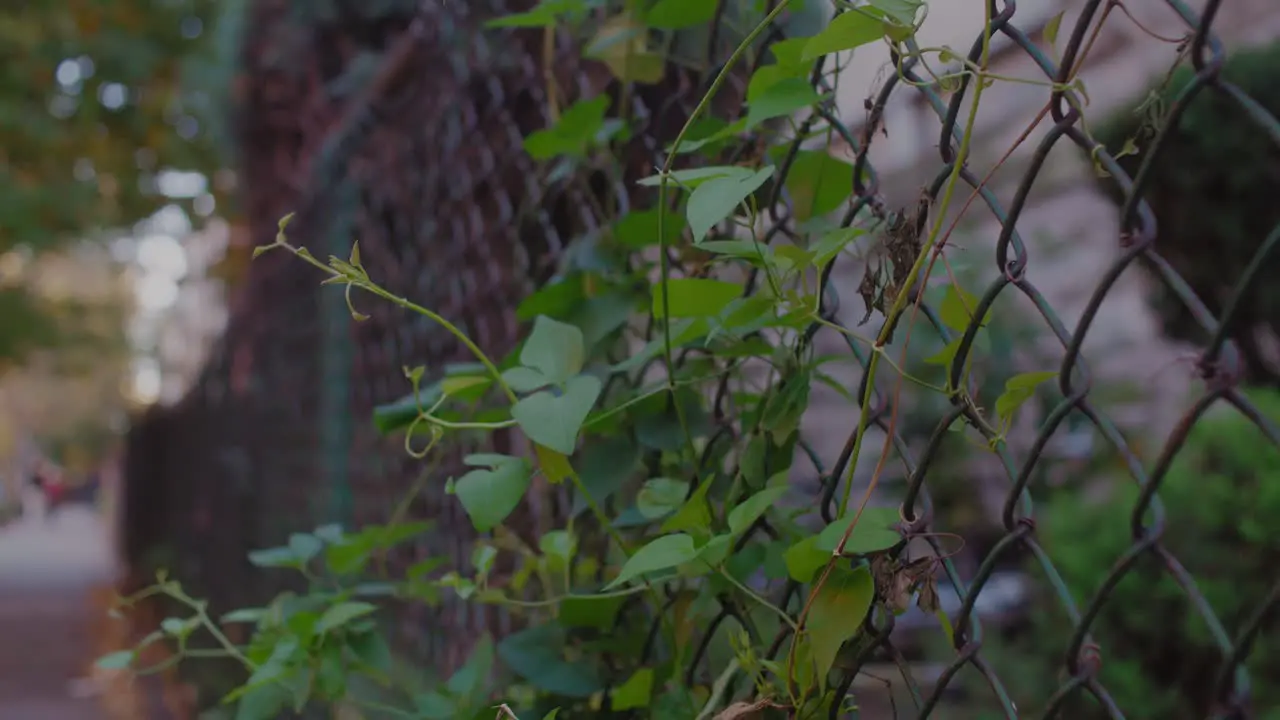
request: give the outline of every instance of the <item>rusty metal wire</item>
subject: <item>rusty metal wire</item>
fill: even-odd
[[[1144,558],[1159,561],[1208,628],[1221,657],[1214,706],[1194,709],[1199,716],[1251,718],[1250,687],[1243,663],[1278,593],[1260,599],[1251,624],[1226,628],[1188,573],[1162,542],[1167,528],[1159,488],[1190,430],[1213,403],[1230,403],[1280,447],[1280,430],[1239,392],[1240,366],[1231,338],[1237,302],[1216,319],[1159,253],[1158,227],[1143,194],[1152,160],[1186,106],[1204,91],[1228,97],[1280,146],[1280,122],[1220,75],[1227,54],[1211,30],[1222,2],[1211,0],[1200,15],[1178,0],[1165,2],[1186,24],[1195,79],[1180,95],[1133,177],[1083,129],[1076,91],[1065,88],[1093,30],[1114,4],[1100,0],[1086,1],[1056,63],[1018,28],[1015,2],[991,0],[989,34],[1002,35],[1030,57],[1057,89],[1046,88],[1052,121],[1007,208],[966,166],[958,173],[1002,226],[994,257],[997,273],[972,315],[979,318],[1002,295],[1025,295],[1064,352],[1057,383],[1062,399],[1043,419],[1022,457],[999,441],[994,445],[1008,481],[1001,518],[1004,534],[968,578],[947,558],[940,563],[963,603],[953,622],[954,651],[932,688],[915,681],[892,637],[893,615],[869,621],[870,638],[840,687],[848,689],[864,663],[877,656],[898,663],[919,717],[937,717],[944,694],[964,671],[980,675],[1005,717],[1021,717],[1008,688],[982,653],[986,638],[973,606],[1002,559],[1017,552],[1032,556],[1071,622],[1061,684],[1036,715],[1052,718],[1074,696],[1092,695],[1104,717],[1125,717],[1098,676],[1103,656],[1090,631],[1116,585]],[[480,19],[526,6],[512,1],[425,3],[371,22],[332,16],[298,20],[287,0],[258,0],[245,47],[248,96],[240,98],[245,187],[254,244],[270,243],[281,215],[298,212],[290,235],[319,255],[345,255],[356,238],[372,278],[458,322],[490,353],[505,354],[520,337],[513,310],[521,297],[548,276],[569,239],[598,227],[583,184],[553,181],[521,151],[521,137],[548,124],[540,37],[516,33],[492,43],[478,30]],[[370,320],[353,326],[339,293],[321,293],[313,273],[292,258],[267,256],[255,264],[228,331],[199,382],[184,401],[137,425],[129,455],[131,485],[146,489],[163,518],[129,544],[136,548],[163,541],[173,546],[178,570],[223,606],[260,600],[275,581],[245,564],[244,553],[333,518],[355,525],[380,521],[422,470],[397,441],[378,437],[367,420],[375,406],[405,394],[402,366],[468,360],[448,337],[388,306],[361,303]],[[1104,299],[1123,271],[1146,260],[1212,337],[1196,363],[1203,388],[1148,468],[1090,395],[1094,378],[1080,351]],[[1131,514],[1132,543],[1100,587],[1079,607],[1038,538],[1029,485],[1050,439],[1073,417],[1093,425],[1142,490]],[[1026,274],[1033,257],[1018,231],[1019,216],[1052,148],[1066,142],[1093,156],[1126,191],[1116,259],[1097,283],[1082,318],[1069,329]],[[973,79],[967,74],[948,98],[916,71],[916,57],[906,57],[869,102],[865,128],[875,128],[894,93],[921,93],[941,122],[938,172],[927,193],[935,200],[954,168],[963,132],[959,118]],[[891,437],[911,472],[900,506],[905,528],[946,558],[929,493],[931,463],[950,426],[989,427],[970,404],[958,404],[943,417],[920,453]],[[403,611],[404,640],[442,669],[457,665],[476,630],[506,628],[504,617],[473,615],[461,604],[435,612]],[[634,172],[646,175],[661,158],[661,148],[700,97],[708,78],[673,70],[667,82],[638,96],[651,121],[635,142]],[[449,551],[457,568],[466,568],[470,524],[436,482],[413,514],[434,519],[437,527],[401,560]],[[822,110],[857,154],[846,225],[864,209],[883,214],[880,179],[867,158],[876,133],[858,134]],[[577,63],[564,38],[553,69],[568,97],[589,96],[611,87],[599,68]],[[812,458],[821,478],[819,513],[830,522],[857,436],[851,436],[839,458]],[[857,397],[871,397],[870,425],[893,436],[892,398],[864,375]],[[1276,228],[1235,286],[1237,299],[1255,282],[1280,233]],[[842,291],[829,271],[823,278],[824,318],[835,324]],[[965,331],[949,374],[957,385],[979,326]],[[955,338],[923,301],[920,310],[946,342]],[[851,342],[848,349],[865,368],[871,353]],[[706,630],[707,639],[734,610],[728,605]],[[981,59],[981,35],[967,54],[972,63]],[[781,212],[769,237],[794,221]],[[796,608],[792,582],[780,606]],[[834,331],[815,324],[808,337]]]

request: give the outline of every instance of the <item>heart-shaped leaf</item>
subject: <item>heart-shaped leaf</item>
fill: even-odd
[[[539,444],[566,455],[572,454],[575,450],[577,437],[582,425],[601,393],[602,385],[599,379],[592,376],[580,376],[569,379],[565,384],[563,393],[558,395],[550,390],[540,391],[518,401],[511,409],[512,416],[530,439]]]
[[[688,201],[686,212],[695,242],[701,241],[713,227],[734,212],[742,201],[762,186],[773,175],[774,167],[767,166],[749,175],[717,177],[704,183],[694,190]]]
[[[681,533],[657,538],[638,550],[624,565],[619,574],[612,582],[605,586],[606,591],[641,575],[678,566],[695,558],[698,554],[693,538],[686,534]]]
[[[582,330],[574,326],[545,316],[539,316],[529,337],[522,348],[519,359],[522,365],[537,371],[551,383],[562,383],[575,375],[582,369],[585,353]]]
[[[854,9],[836,16],[821,33],[809,40],[804,49],[802,57],[807,60],[816,58],[826,54],[850,50],[875,41],[885,34],[883,20],[862,9]]]
[[[764,489],[735,506],[728,516],[728,522],[731,532],[738,533],[745,531],[785,494],[788,488],[784,486],[777,486]]]
[[[819,102],[822,98],[805,79],[791,77],[778,80],[759,93],[758,97],[750,102],[747,118],[747,127],[753,127],[770,119],[786,116]]]
[[[500,456],[485,456],[489,467],[472,470],[455,482],[454,490],[476,529],[482,532],[487,532],[502,522],[518,505],[529,485],[531,469],[527,462],[520,458]]]
[[[663,285],[659,282],[653,286],[652,311],[656,318],[670,317],[674,318],[707,317],[719,315],[729,304],[742,296],[743,287],[736,283],[708,278],[677,278],[666,281],[666,305],[664,305]]]
[[[678,510],[684,505],[686,496],[688,492],[688,482],[666,478],[654,478],[645,482],[637,495],[637,508],[641,515],[648,519],[653,520],[664,517]]]
[[[894,527],[901,519],[897,507],[867,507],[863,511],[844,547],[845,554],[867,554],[881,551],[892,547],[902,540],[902,535]],[[814,548],[828,554],[833,552],[855,516],[851,513],[845,519],[837,520],[826,527],[817,537]]]
[[[874,593],[874,583],[867,567],[860,567],[853,571],[836,565],[813,600],[806,624],[806,633],[809,638],[818,678],[823,680],[834,663],[840,647],[857,633],[870,609]]]

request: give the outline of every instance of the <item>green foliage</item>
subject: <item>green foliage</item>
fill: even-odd
[[[157,189],[157,179],[164,170],[210,173],[220,167],[215,151],[222,95],[212,88],[228,88],[230,78],[221,75],[212,42],[219,16],[240,3],[209,0],[175,3],[124,0],[117,2],[6,3],[0,13],[0,219],[0,256],[15,251],[36,256],[70,242],[91,238],[102,231],[129,227],[170,203],[190,208],[191,198],[167,198]],[[47,307],[22,286],[0,288],[0,362],[21,361],[33,349],[84,345],[74,309]],[[222,204],[228,198],[221,189],[208,188]]]
[[[1239,279],[1264,241],[1280,224],[1280,208],[1274,200],[1280,190],[1280,179],[1275,170],[1280,153],[1274,140],[1274,130],[1258,125],[1234,100],[1207,87],[1199,93],[1162,144],[1142,193],[1154,212],[1158,230],[1157,252],[1182,276],[1214,315],[1220,317]],[[1132,176],[1153,146],[1156,128],[1162,124],[1175,99],[1188,88],[1196,73],[1185,65],[1094,132],[1095,138],[1120,158],[1120,165]],[[1251,380],[1272,383],[1280,382],[1280,370],[1254,335],[1259,330],[1280,334],[1280,286],[1264,280],[1280,272],[1280,252],[1272,252],[1240,305],[1234,337],[1242,350]],[[1226,61],[1221,75],[1271,114],[1280,113],[1280,43],[1237,52]],[[1205,335],[1184,304],[1160,283],[1151,298],[1167,334],[1178,339],[1203,342]],[[1119,202],[1119,187],[1112,179],[1102,179],[1099,186]]]
[[[204,52],[218,6],[213,0],[159,5],[141,0],[116,2],[42,3],[7,4],[0,14],[0,38],[6,54],[0,94],[6,99],[0,112],[0,146],[6,148],[5,162],[0,167],[0,216],[6,217],[0,251],[19,246],[41,248],[92,229],[128,226],[172,200],[158,194],[151,183],[161,169],[197,170],[216,169],[207,135],[197,130],[207,110],[183,81],[186,62]],[[58,79],[59,66],[68,61],[63,79],[74,81],[64,86]]]
[[[217,656],[235,659],[246,677],[224,700],[248,720],[316,704],[411,717],[593,717],[610,712],[657,718],[733,718],[754,710],[794,718],[832,717],[858,704],[844,681],[861,671],[871,633],[913,605],[936,616],[949,642],[952,621],[940,610],[934,576],[942,558],[916,554],[900,507],[869,504],[854,491],[872,406],[834,376],[833,364],[866,372],[868,386],[917,387],[941,406],[971,411],[948,428],[979,451],[1002,451],[1016,415],[1055,375],[1013,362],[1014,336],[949,269],[930,278],[944,225],[926,222],[931,201],[919,205],[920,221],[876,208],[852,214],[853,166],[828,152],[838,131],[812,109],[832,101],[807,80],[819,61],[873,42],[905,44],[924,6],[915,0],[876,0],[843,12],[808,36],[774,41],[764,32],[792,3],[730,10],[752,20],[725,72],[715,77],[655,174],[638,180],[627,148],[635,88],[665,74],[680,33],[708,30],[711,3],[550,1],[488,24],[493,28],[563,28],[620,81],[616,94],[575,99],[552,126],[526,135],[524,151],[558,168],[589,167],[628,189],[625,197],[597,196],[603,231],[570,243],[593,250],[593,263],[569,264],[515,310],[529,333],[496,362],[447,317],[382,288],[362,265],[359,253],[322,260],[288,240],[285,218],[276,241],[255,252],[289,252],[347,294],[370,294],[435,324],[473,354],[472,363],[405,369],[410,392],[373,413],[379,431],[404,438],[407,454],[433,463],[456,441],[508,430],[520,440],[499,453],[466,454],[461,474],[446,483],[477,531],[468,561],[428,556],[402,574],[387,571],[384,554],[426,528],[397,515],[355,531],[325,526],[249,556],[260,567],[301,574],[307,588],[222,620],[254,624],[248,643],[232,642],[201,604],[164,577],[154,590],[190,608],[156,636],[185,650],[190,634],[211,635]],[[377,629],[387,600],[439,609],[445,599],[478,613],[497,607],[513,619],[514,631],[497,641],[479,638],[467,663],[449,678],[415,685],[397,680],[397,660]],[[799,426],[818,382],[840,391],[859,430],[838,467],[802,443]],[[823,313],[830,266],[857,254],[866,272],[859,294],[885,321],[874,337],[836,323]],[[733,71],[745,82],[745,111],[706,118]],[[803,473],[822,475],[831,501],[793,498],[791,479]],[[935,216],[946,217],[970,149],[959,146]],[[812,340],[818,330],[846,340],[849,356],[817,357]],[[937,312],[938,327],[911,305],[917,283]],[[548,532],[515,521],[527,510],[555,523]],[[767,63],[746,78],[744,56],[756,45]],[[132,665],[133,655],[104,658],[110,666]],[[994,78],[982,71],[971,102]],[[866,452],[894,455],[888,444]],[[765,233],[766,218],[784,231]]]
[[[1167,529],[1162,543],[1194,578],[1232,640],[1256,611],[1276,581],[1274,569],[1280,558],[1280,545],[1273,523],[1280,510],[1280,451],[1268,442],[1252,422],[1221,402],[1195,427],[1160,487]],[[1217,679],[1220,655],[1206,625],[1177,582],[1157,558],[1148,554],[1116,585],[1092,629],[1103,658],[1099,678],[1128,717],[1138,720],[1202,718]],[[1119,556],[1133,544],[1129,520],[1139,492],[1131,480],[1123,479],[1108,487],[1104,498],[1086,488],[1042,506],[1040,529],[1044,546],[1082,609],[1113,569]],[[999,672],[1031,703],[1043,703],[1065,651],[1064,616],[1051,610],[1057,603],[1040,602],[1026,641],[1011,651]],[[1280,702],[1280,642],[1263,630],[1247,663],[1256,708],[1270,708],[1260,718],[1275,719]],[[1250,398],[1266,417],[1280,418],[1280,394],[1257,391]],[[1107,716],[1091,701],[1080,699],[1062,712],[1065,717],[1090,718]]]

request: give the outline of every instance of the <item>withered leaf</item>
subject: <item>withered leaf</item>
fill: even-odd
[[[918,590],[917,605],[921,611],[931,614],[936,614],[940,608],[940,600],[937,589],[937,582],[935,577],[928,575],[922,579]]]
[[[881,286],[881,269],[879,265],[873,266],[869,264],[866,269],[858,290],[860,296],[863,300],[867,311],[858,325],[865,325],[874,310],[884,311],[884,296]]]

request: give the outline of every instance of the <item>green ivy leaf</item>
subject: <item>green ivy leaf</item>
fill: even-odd
[[[898,24],[905,26],[910,26],[914,25],[919,9],[924,6],[923,0],[870,0],[871,7],[878,9]]]
[[[679,318],[671,324],[671,342],[673,348],[683,347],[707,335],[710,327],[707,317]],[[611,368],[616,372],[629,372],[662,355],[666,341],[660,332],[652,340],[628,358],[616,364]]]
[[[801,222],[832,212],[846,202],[853,190],[853,166],[820,150],[798,152],[784,183],[794,205],[796,219]]]
[[[766,488],[748,498],[734,507],[728,515],[728,523],[731,532],[737,534],[745,531],[785,494],[788,489],[786,485]]]
[[[666,72],[665,58],[660,54],[649,49],[647,38],[647,29],[628,12],[624,11],[605,20],[584,51],[584,56],[602,61],[619,81],[651,84],[660,81]]]
[[[650,10],[645,19],[648,27],[665,30],[676,30],[700,25],[711,21],[716,13],[717,0],[659,0]]]
[[[821,32],[806,43],[802,56],[804,60],[812,60],[827,54],[851,50],[875,41],[884,36],[884,21],[862,10],[849,10],[835,17]]]
[[[704,117],[692,127],[678,148],[678,154],[685,154],[702,151],[709,157],[714,158],[719,150],[731,140],[744,131],[746,127],[746,117],[741,117],[732,123],[713,117]],[[670,153],[675,149],[674,143],[665,147],[665,152]]]
[[[885,550],[899,543],[902,539],[901,533],[893,527],[901,520],[897,507],[867,507],[863,511],[844,548],[845,554],[868,554]],[[846,516],[848,520],[837,520],[826,527],[817,537],[815,548],[829,555],[834,550],[855,516],[853,511]]]
[[[484,376],[454,376],[442,379],[440,385],[442,392],[447,395],[455,397],[468,391],[475,391],[484,389],[493,383],[493,378]]]
[[[668,188],[679,187],[694,189],[714,179],[727,178],[736,178],[743,179],[755,174],[751,169],[738,166],[711,166],[671,171],[668,175]],[[659,174],[640,179],[637,183],[642,186],[656,187],[660,185],[663,176]]]
[[[770,398],[767,404],[763,409],[760,421],[761,428],[774,433],[777,438],[785,438],[795,431],[803,414],[808,406],[811,389],[811,370],[807,369],[793,371]]]
[[[834,230],[827,233],[809,248],[813,255],[813,264],[817,267],[822,268],[832,261],[851,243],[866,234],[866,229],[857,227],[847,227]]]
[[[787,77],[772,83],[754,99],[750,101],[747,119],[748,129],[768,120],[789,115],[820,102],[822,98],[806,79]]]
[[[1019,374],[1007,379],[1003,393],[996,400],[995,405],[997,416],[1007,422],[1018,408],[1033,396],[1039,385],[1058,376],[1057,371],[1040,371]]]
[[[623,584],[641,575],[679,566],[695,558],[698,553],[693,538],[686,534],[681,533],[657,538],[641,548],[627,560],[620,571],[618,576],[603,589],[608,590]]]
[[[122,650],[113,652],[99,658],[94,664],[99,668],[105,670],[118,670],[127,668],[131,665],[135,657],[135,651],[131,650]]]
[[[728,534],[714,536],[700,547],[694,560],[681,566],[680,571],[683,576],[695,576],[707,573],[724,562],[728,558],[732,548],[733,537]]]
[[[472,649],[465,664],[452,675],[445,685],[452,696],[464,698],[473,702],[479,700],[484,691],[485,683],[490,676],[495,657],[494,643],[488,633],[483,633]]]
[[[503,379],[511,389],[518,393],[528,393],[546,387],[554,382],[539,371],[528,367],[512,367],[502,373]]]
[[[582,274],[573,274],[567,278],[556,281],[549,282],[524,299],[517,308],[516,315],[517,319],[523,322],[535,319],[539,315],[545,315],[562,320],[580,303],[586,300]]]
[[[958,333],[964,333],[971,321],[980,301],[978,297],[951,283],[948,287],[939,308],[939,315],[944,325]],[[990,320],[990,307],[981,322],[979,327],[985,327]]]
[[[958,352],[963,338],[959,336],[950,342],[937,353],[924,359],[925,364],[945,366],[950,366]]]
[[[618,242],[629,249],[641,249],[659,244],[660,236],[658,230],[659,213],[657,209],[634,211],[623,215],[613,227],[613,233]],[[679,213],[667,212],[663,222],[665,244],[669,246],[678,242],[686,225],[686,218]]]
[[[746,99],[750,108],[757,100],[763,97],[776,85],[786,79],[795,78],[795,74],[790,72],[785,68],[777,64],[763,65],[756,69],[748,83]],[[739,126],[733,134],[737,134],[746,130],[751,123],[744,117]],[[721,133],[728,134],[729,128],[725,128]]]
[[[291,697],[285,686],[273,682],[247,689],[240,698],[236,709],[235,720],[274,720],[279,717],[281,712],[289,705]]]
[[[575,326],[555,320],[546,316],[538,316],[530,335],[524,344],[519,357],[521,364],[537,371],[552,383],[561,384],[579,373],[583,366],[585,355],[585,350],[582,331]]]
[[[790,73],[801,75],[807,75],[812,68],[812,60],[805,60],[804,51],[811,37],[793,37],[774,42],[768,47],[775,60],[777,65]]]
[[[253,550],[248,553],[249,562],[258,567],[297,567],[301,565],[301,561],[291,547],[278,547],[269,549]]]
[[[831,558],[831,551],[824,552],[816,548],[817,536],[810,536],[794,544],[782,555],[787,571],[791,578],[801,583],[807,583],[811,581],[818,570],[824,566]]]
[[[540,690],[556,695],[575,698],[586,698],[603,689],[606,685],[600,675],[598,664],[592,660],[566,661],[563,656],[565,633],[559,625],[547,623],[534,626],[506,637],[498,646],[498,655],[506,666]]]
[[[830,670],[841,646],[848,640],[856,635],[870,609],[874,594],[874,583],[868,568],[862,567],[852,570],[838,565],[833,568],[826,581],[813,600],[806,624],[806,633],[809,637],[818,679],[825,685],[825,677]]]
[[[544,555],[551,558],[555,558],[567,564],[573,556],[577,548],[576,541],[572,533],[566,530],[556,530],[545,533],[539,542],[539,548]]]
[[[523,398],[512,407],[511,414],[526,435],[535,442],[565,455],[571,455],[575,449],[579,432],[602,390],[602,384],[598,378],[584,375],[569,379],[564,385],[564,392],[558,396],[548,389]]]
[[[652,310],[654,317],[660,319],[668,317],[675,318],[707,317],[719,315],[730,303],[742,296],[743,290],[741,285],[729,281],[707,278],[676,278],[667,281],[666,290],[668,307],[664,306],[663,287],[661,282],[652,285]]]
[[[392,653],[385,636],[376,629],[370,631],[357,634],[350,637],[347,646],[354,655],[367,667],[384,675],[391,670],[393,662]]]
[[[265,614],[265,610],[261,608],[244,608],[229,612],[220,618],[220,623],[226,624],[241,623],[256,623],[260,621]]]
[[[624,683],[612,692],[612,709],[619,712],[639,708],[647,707],[651,701],[654,677],[654,672],[652,668],[640,668]]]
[[[426,720],[453,720],[458,717],[459,709],[455,701],[436,691],[428,691],[414,697],[414,705],[420,716]]]
[[[773,254],[773,249],[768,245],[748,240],[710,240],[699,244],[698,249],[707,252],[752,260],[762,259],[766,263],[771,261]]]
[[[539,5],[527,12],[503,16],[486,22],[486,27],[551,27],[556,25],[561,15],[580,12],[586,9],[586,0],[544,0]]]
[[[336,523],[330,523],[316,528],[313,532],[314,536],[326,543],[336,543],[344,541],[346,537],[340,524]]]
[[[691,532],[705,536],[710,527],[712,518],[711,511],[706,498],[712,485],[711,480],[704,480],[681,507],[677,513],[666,520],[661,527],[661,532]]]
[[[1056,43],[1062,19],[1065,11],[1058,13],[1051,18],[1045,25],[1042,32],[1045,39],[1051,50]]]
[[[229,702],[239,698],[249,696],[256,690],[265,686],[270,687],[275,686],[275,682],[284,677],[294,656],[300,651],[301,646],[297,636],[287,635],[270,647],[270,654],[265,661],[258,665],[245,684],[230,693],[224,698],[224,702]]]
[[[561,155],[581,156],[599,137],[605,126],[605,116],[611,101],[607,95],[601,95],[591,99],[578,101],[564,111],[554,126],[533,132],[523,140],[523,147],[534,160],[548,160]]]
[[[666,478],[654,478],[645,482],[637,495],[636,504],[641,515],[650,520],[656,520],[677,511],[684,504],[688,489],[688,482]]]
[[[601,438],[585,445],[579,458],[578,473],[586,490],[597,503],[604,503],[630,478],[640,458],[640,449],[629,435]],[[587,509],[586,499],[579,493],[575,493],[572,515],[576,516]]]
[[[468,456],[467,464],[481,464],[486,466],[471,471],[456,481],[454,490],[476,529],[481,532],[487,532],[501,523],[518,505],[529,485],[531,469],[524,459],[498,455],[477,460],[477,456]]]
[[[288,544],[293,556],[299,561],[305,563],[313,558],[323,550],[323,542],[318,538],[313,535],[304,533],[294,533],[289,536]]]
[[[542,445],[535,445],[535,454],[538,459],[539,466],[543,474],[551,484],[557,485],[574,476],[573,468],[568,458],[565,454],[550,449]]]
[[[584,344],[589,351],[616,331],[623,328],[634,316],[640,296],[637,292],[628,288],[603,292],[585,300],[576,307],[568,320],[582,331]]]
[[[567,627],[582,628],[590,628],[602,631],[607,631],[614,627],[617,615],[625,601],[626,597],[607,597],[573,596],[564,598],[559,607],[559,621]]]
[[[668,683],[663,692],[653,699],[649,718],[693,718],[697,716],[702,704],[689,688],[677,683]],[[721,717],[725,717],[725,713],[721,713]]]
[[[355,601],[339,603],[327,609],[316,623],[315,630],[317,634],[325,633],[343,626],[358,618],[371,614],[377,610],[377,606],[370,603]]]
[[[713,178],[694,189],[687,203],[686,213],[695,243],[701,241],[714,226],[732,214],[741,203],[773,176],[774,166],[767,166],[749,175],[732,175]]]

